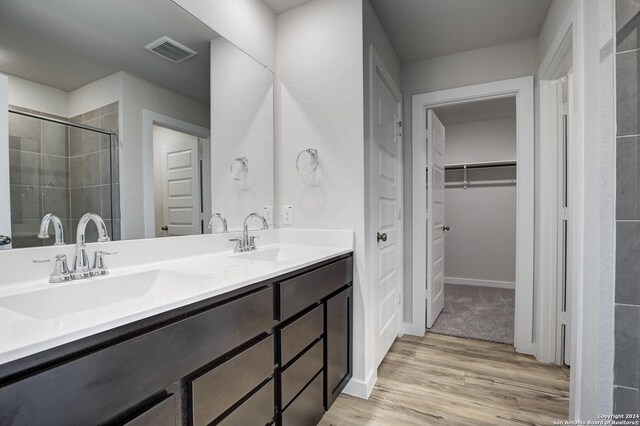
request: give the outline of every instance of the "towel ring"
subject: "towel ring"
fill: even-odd
[[[248,159],[245,157],[238,157],[231,163],[230,170],[231,175],[234,180],[239,181],[243,179],[247,175],[248,171]],[[238,168],[239,165],[239,170]]]
[[[296,167],[299,173],[303,175],[307,175],[312,173],[316,171],[319,165],[318,150],[314,148],[309,148],[300,152],[297,157],[296,162]],[[311,170],[305,172],[300,166],[300,161],[302,157],[303,159],[303,154],[307,154],[310,158]]]

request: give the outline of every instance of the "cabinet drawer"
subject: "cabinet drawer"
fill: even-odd
[[[352,281],[353,267],[353,259],[349,257],[285,281],[278,283],[279,305],[278,319],[282,321],[294,315],[312,305],[318,302],[339,288]]]
[[[280,338],[280,365],[284,366],[292,359],[315,340],[322,335],[324,326],[323,321],[324,314],[322,306],[318,306],[310,312],[278,331]]]
[[[311,380],[323,367],[323,341],[320,340],[291,365],[281,373],[281,407],[286,407],[291,401]]]
[[[264,381],[273,375],[274,369],[274,352],[273,335],[265,339],[196,379],[191,383],[192,396],[193,426],[207,425],[217,418],[225,411]]]
[[[260,335],[271,331],[273,324],[273,297],[271,288],[265,288],[185,319],[98,351],[0,388],[0,424],[24,425],[43,424],[98,424],[124,412],[135,402],[144,400],[240,345]]]
[[[285,410],[282,414],[282,426],[316,426],[324,415],[323,398],[323,375],[319,374],[305,389]]]
[[[264,426],[273,421],[274,411],[274,381],[271,380],[235,410],[217,424],[228,426]]]
[[[125,426],[174,426],[178,424],[178,420],[176,416],[176,396],[172,394],[171,395],[143,413],[125,424]]]

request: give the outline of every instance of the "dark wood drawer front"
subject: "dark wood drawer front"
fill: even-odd
[[[230,414],[217,424],[228,426],[264,426],[272,422],[274,415],[274,382],[271,380]]]
[[[285,327],[279,330],[281,350],[280,353],[280,365],[284,366],[315,340],[322,335],[324,326],[323,321],[323,306],[318,306],[313,310]]]
[[[103,422],[121,413],[240,345],[272,329],[273,323],[273,299],[271,287],[259,291],[137,337],[61,365],[6,386],[0,388],[0,424],[26,425],[41,424],[95,424]]]
[[[177,412],[176,408],[177,400],[176,396],[172,394],[159,403],[135,418],[125,424],[127,426],[174,426],[180,423],[177,417]]]
[[[273,335],[260,342],[225,362],[192,382],[192,394],[193,422],[194,426],[207,425],[217,418],[225,411],[264,381],[273,375],[275,365]]]
[[[316,426],[324,415],[323,396],[323,375],[319,374],[305,389],[285,410],[282,414],[282,426]]]
[[[311,380],[323,367],[324,354],[323,347],[324,341],[320,340],[285,370],[281,374],[281,407],[285,407]]]
[[[280,310],[278,319],[282,321],[294,315],[326,297],[346,284],[352,281],[353,269],[353,261],[350,256],[349,258],[344,259],[285,281],[278,283]]]

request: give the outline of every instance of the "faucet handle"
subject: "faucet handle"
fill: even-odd
[[[90,272],[91,276],[96,276],[107,275],[109,272],[104,262],[104,256],[117,254],[118,252],[115,250],[110,251],[96,250],[94,254],[94,259],[93,266]]]
[[[236,245],[234,249],[234,252],[240,252],[242,251],[241,247],[242,243],[242,239],[240,238],[233,238],[228,240],[231,242],[236,242]]]
[[[253,235],[249,237],[249,249],[251,250],[256,250],[255,239],[260,239],[260,236],[254,235]]]
[[[55,261],[54,269],[50,276],[49,283],[58,283],[70,280],[71,276],[67,263],[66,255],[60,254],[53,257],[36,258],[32,260],[35,263],[47,263],[53,261]]]

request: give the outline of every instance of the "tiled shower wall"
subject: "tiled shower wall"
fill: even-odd
[[[119,179],[118,164],[119,149],[116,142],[113,150],[110,141],[111,136],[76,128],[70,128],[69,135],[70,176],[70,188],[71,222],[72,228],[76,229],[78,221],[85,212],[98,213],[104,220],[112,239],[120,239]],[[118,133],[118,102],[70,118],[72,122],[86,125]],[[88,241],[94,241],[97,236],[95,227],[91,225],[86,228]]]
[[[616,204],[616,266],[614,334],[615,338],[614,375],[614,414],[638,414],[640,410],[640,211],[640,101],[638,94],[640,55],[640,0],[616,0],[616,95],[617,99],[616,112],[617,127]]]
[[[49,229],[51,237],[47,240],[39,240],[37,235],[41,218],[45,213],[52,212],[62,219],[66,243],[74,243],[78,219],[87,211],[98,213],[103,217],[113,239],[120,239],[118,151],[116,142],[111,147],[110,136],[11,113],[9,117],[11,211],[13,248],[53,245],[53,230]],[[76,117],[72,121],[118,132],[118,104],[114,103]],[[91,240],[96,237],[95,227],[91,224],[87,228],[87,237]],[[35,111],[17,108],[40,115],[47,115]],[[65,117],[52,117],[65,120]]]
[[[54,240],[52,231],[50,240],[41,240],[37,238],[41,218],[47,212],[53,212],[61,218],[67,242],[71,227],[69,211],[69,173],[68,150],[68,133],[67,126],[18,115],[9,114],[9,138],[11,217],[13,248],[53,245]]]

